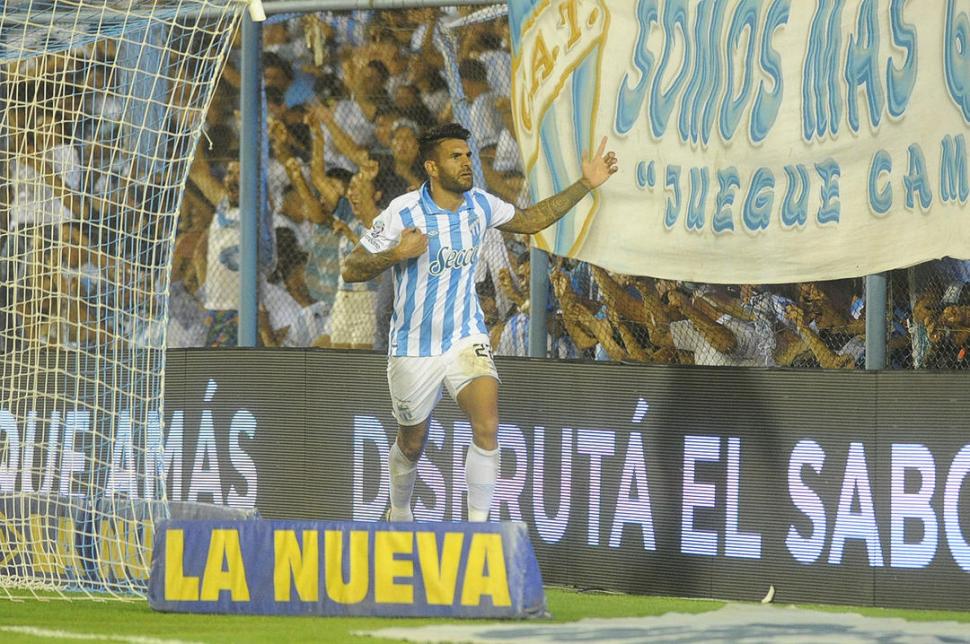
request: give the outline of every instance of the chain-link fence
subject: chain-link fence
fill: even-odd
[[[722,285],[698,284],[612,274],[600,268],[571,260],[553,259],[550,277],[554,312],[548,328],[554,357],[561,357],[656,363],[849,369],[865,367],[866,331],[865,285],[863,278],[796,284],[766,285]],[[886,322],[886,366],[893,369],[967,369],[970,329],[970,262],[947,259],[890,272]]]
[[[425,178],[417,158],[419,135],[428,127],[458,119],[472,131],[478,184],[521,208],[529,202],[510,110],[511,61],[508,24],[501,6],[491,8],[332,12],[286,16],[263,26],[263,59],[267,137],[267,191],[276,255],[260,276],[259,337],[263,345],[371,348],[385,351],[392,296],[388,279],[345,285],[339,277],[341,263],[373,219],[393,198],[422,184]],[[547,353],[552,357],[659,363],[854,369],[865,364],[865,291],[863,278],[820,283],[734,286],[698,284],[617,275],[579,261],[550,257]],[[234,346],[238,301],[238,61],[232,61],[209,116],[208,139],[192,172],[176,248],[169,346]],[[887,313],[887,365],[892,368],[965,368],[970,325],[970,270],[965,262],[945,260],[890,273]],[[496,354],[528,355],[529,251],[527,238],[491,231],[480,254],[477,288]]]

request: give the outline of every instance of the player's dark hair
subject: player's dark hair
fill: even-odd
[[[470,132],[459,124],[455,123],[449,123],[427,129],[419,139],[419,160],[422,165],[428,160],[432,159],[440,142],[449,139],[459,139],[465,141],[469,140]]]

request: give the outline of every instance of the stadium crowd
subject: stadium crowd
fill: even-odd
[[[308,14],[263,26],[263,56],[268,159],[266,195],[270,214],[259,286],[259,339],[264,346],[386,349],[391,297],[389,280],[347,285],[340,278],[340,264],[390,199],[423,183],[417,141],[424,128],[455,119],[443,58],[433,41],[435,23],[473,10],[414,9]],[[41,84],[7,82],[7,127],[0,299],[5,350],[25,341],[83,344],[97,337],[129,308],[124,301],[110,301],[99,286],[108,276],[122,284],[134,265],[163,261],[144,229],[156,224],[136,204],[167,198],[152,188],[127,189],[135,175],[126,156],[109,153],[121,104],[99,89],[111,84],[112,52],[99,48],[86,57],[58,57],[59,64],[73,65],[83,88],[46,111],[17,110],[17,94],[50,91]],[[705,285],[620,275],[570,259],[551,258],[548,354],[558,358],[713,365],[854,368],[864,365],[865,305],[862,279],[794,285]],[[180,211],[168,293],[169,347],[235,346],[239,303],[239,65],[232,57],[206,116],[206,134],[196,152]],[[970,334],[970,269],[967,262],[944,260],[892,273],[888,352],[892,368],[966,368]],[[467,103],[488,191],[524,208],[529,202],[510,109],[511,62],[507,21],[493,18],[458,28],[457,71]],[[490,231],[481,253],[476,283],[497,354],[528,355],[529,247],[526,237]],[[85,112],[98,127],[83,133],[65,132],[57,110]],[[100,208],[105,197],[124,193],[132,208]],[[40,228],[49,239],[73,240],[74,244],[24,244]],[[82,306],[59,307],[58,293],[83,293]],[[87,240],[93,229],[76,223],[102,216],[98,239]],[[56,252],[62,271],[41,269]],[[152,284],[131,284],[131,291],[154,288]],[[140,212],[128,222],[106,220]]]
[[[113,334],[132,334],[142,346],[162,346],[161,325],[139,323],[158,318],[159,299],[153,296],[164,285],[167,248],[159,232],[177,217],[177,178],[165,174],[159,153],[174,159],[188,156],[187,138],[175,132],[149,131],[139,124],[152,118],[145,103],[124,112],[121,94],[104,89],[129,83],[133,72],[126,62],[134,56],[134,48],[106,38],[86,46],[4,65],[0,71],[0,89],[4,118],[0,124],[0,318],[0,346],[9,353],[47,346],[82,347],[103,346]],[[172,54],[173,68],[185,74],[191,57]],[[152,153],[132,152],[131,141]],[[149,156],[158,163],[144,163]]]

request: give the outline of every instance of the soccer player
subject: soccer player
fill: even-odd
[[[421,137],[419,160],[429,180],[419,188],[394,199],[376,219],[341,268],[346,282],[368,281],[389,268],[393,269],[394,309],[389,336],[388,378],[393,414],[400,426],[389,456],[391,506],[387,518],[392,521],[412,521],[411,501],[416,475],[416,466],[426,443],[430,414],[441,397],[442,383],[470,420],[473,436],[465,464],[469,521],[487,521],[499,469],[498,426],[498,377],[474,283],[480,245],[486,228],[493,227],[506,232],[532,234],[547,228],[618,170],[614,152],[604,153],[607,139],[603,139],[596,154],[582,160],[582,178],[561,192],[523,210],[473,186],[469,131],[454,123],[432,128]]]

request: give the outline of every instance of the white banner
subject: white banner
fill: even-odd
[[[970,258],[967,137],[970,120],[970,0],[508,0],[513,44],[513,103],[517,132],[533,199],[546,198],[579,178],[581,154],[606,134],[620,161],[620,172],[557,224],[535,237],[536,245],[553,253],[585,260],[618,272],[703,282],[738,283],[791,282],[859,276],[946,256]]]

